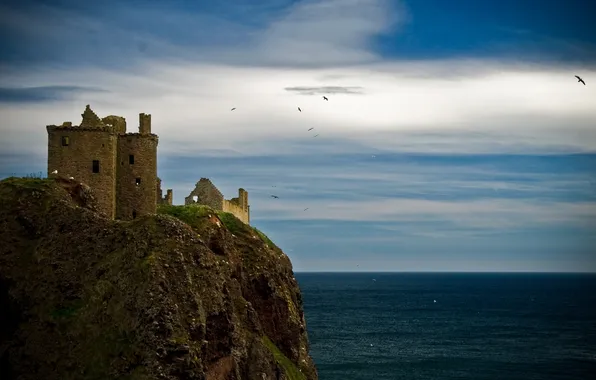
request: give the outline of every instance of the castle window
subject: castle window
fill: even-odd
[[[67,136],[62,136],[61,140],[62,146],[69,146],[69,137]]]
[[[129,164],[132,164],[130,165],[134,164],[134,155],[129,155]]]
[[[133,210],[132,214],[132,218],[135,219],[137,215],[137,214],[136,210]]]
[[[92,164],[93,170],[92,168],[93,172],[94,173],[99,173],[100,169],[99,168],[99,160],[93,160],[93,166]]]
[[[136,184],[138,187],[141,183],[141,178],[136,178]]]

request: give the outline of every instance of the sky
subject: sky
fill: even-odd
[[[537,9],[535,0],[314,0],[122,1],[106,0],[100,2],[7,0],[0,4],[0,178],[47,171],[47,125],[72,121],[76,126],[87,103],[99,116],[120,115],[127,119],[128,131],[137,132],[139,112],[152,114],[152,131],[159,135],[158,170],[163,189],[173,188],[175,204],[181,204],[201,177],[209,177],[229,200],[240,186],[248,190],[252,224],[264,232],[290,256],[295,271],[517,271],[596,272],[596,29],[592,27],[596,3],[583,0],[543,0]]]

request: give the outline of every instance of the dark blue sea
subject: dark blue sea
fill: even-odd
[[[503,379],[507,380],[556,379],[596,379],[596,275],[568,274],[459,274],[413,273],[354,274],[338,273],[296,273],[302,292],[311,352],[321,380],[450,379]]]

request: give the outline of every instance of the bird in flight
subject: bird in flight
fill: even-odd
[[[310,131],[314,129],[314,127],[312,127],[307,130]]]
[[[236,109],[237,108],[235,107],[230,110],[232,111]]]
[[[310,208],[305,208],[304,211],[308,210]]]
[[[298,107],[299,112],[302,112],[300,107]]]
[[[277,198],[275,199],[279,198],[279,197],[275,195],[271,195],[272,198]]]
[[[580,82],[584,84],[585,86],[585,83],[583,79],[576,75],[575,76],[578,80],[578,82]]]
[[[318,134],[314,136],[313,137],[313,138],[319,136],[319,134]]]
[[[323,96],[323,99],[327,101],[328,101],[328,98],[325,96]]]

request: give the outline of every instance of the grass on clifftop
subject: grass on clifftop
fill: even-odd
[[[219,211],[214,210],[208,206],[202,205],[158,205],[158,213],[173,216],[179,219],[190,226],[197,231],[201,231],[209,215],[217,215],[227,229],[233,234],[239,236],[245,235],[250,236],[256,233],[271,249],[280,250],[265,234],[256,228],[246,224],[241,221],[232,214],[227,212]]]

